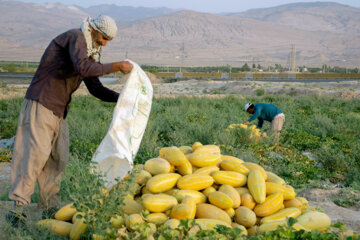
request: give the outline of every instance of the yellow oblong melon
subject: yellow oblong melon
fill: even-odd
[[[185,154],[185,155],[191,153],[192,151],[192,147],[188,146],[181,146],[180,145],[179,150]]]
[[[266,181],[269,182],[273,182],[278,184],[283,185],[285,184],[285,180],[280,177],[274,173],[267,171],[266,172],[266,173],[268,177]]]
[[[221,159],[222,161],[227,160],[233,160],[241,163],[245,162],[243,160],[233,156],[227,155],[221,155]]]
[[[216,152],[197,151],[193,152],[194,153],[189,154],[188,158],[192,165],[199,167],[216,166],[221,157],[220,153]]]
[[[250,209],[253,210],[256,204],[256,203],[254,199],[250,193],[248,193],[244,192],[246,193],[241,194],[241,205]]]
[[[165,192],[173,188],[177,183],[177,182],[181,176],[182,175],[176,174],[178,173],[168,173],[164,174],[159,174],[151,178],[147,181],[146,187],[150,192],[154,193],[158,193]]]
[[[327,228],[331,225],[331,221],[329,217],[329,216],[324,213],[316,211],[308,211],[297,218],[297,222],[302,226],[310,230],[323,230]]]
[[[239,194],[240,195],[244,193],[250,193],[249,189],[245,187],[239,187],[235,188]]]
[[[247,229],[248,233],[248,236],[256,236],[254,235],[258,234],[258,226],[256,225],[253,226]]]
[[[55,219],[63,221],[68,221],[72,219],[73,215],[77,212],[75,208],[73,207],[73,203],[71,203],[64,206],[57,211],[55,215]]]
[[[237,172],[231,171],[219,171],[215,172],[211,175],[214,179],[217,184],[226,184],[235,187],[240,187],[246,185],[247,179],[247,177],[243,174]]]
[[[136,224],[140,224],[145,222],[144,221],[141,215],[139,214],[133,214],[129,215],[126,219],[126,226],[129,230],[134,231],[135,229]]]
[[[242,225],[248,228],[254,226],[256,222],[256,216],[254,212],[246,207],[242,206],[241,206],[235,210],[235,220],[237,223]]]
[[[178,227],[180,223],[181,222],[177,219],[171,219],[167,220],[164,224],[164,226],[169,227],[172,229],[174,229],[178,228]]]
[[[162,193],[166,194],[171,195],[173,196],[177,196],[176,195],[179,190],[180,189],[174,188],[171,189],[165,192]]]
[[[300,209],[295,207],[290,207],[292,208],[286,208],[279,211],[273,214],[268,216],[261,219],[261,223],[271,222],[278,221],[286,220],[288,218],[293,217],[291,218],[296,218],[301,215],[301,211]]]
[[[141,213],[143,209],[142,205],[136,201],[127,196],[127,197],[124,198],[123,202],[123,206],[120,207],[123,209],[124,213],[130,215],[130,214]]]
[[[55,233],[64,236],[69,236],[72,228],[73,226],[73,224],[68,222],[60,221],[56,221],[58,222],[53,222],[51,225],[51,230]]]
[[[195,199],[190,196],[186,196],[182,202],[183,203],[176,205],[178,206],[173,207],[171,211],[170,216],[173,219],[192,219],[195,217],[196,209],[196,204]]]
[[[285,208],[289,208],[294,207],[301,209],[299,210],[303,210],[307,209],[308,205],[308,203],[306,199],[304,198],[298,197],[293,198],[295,199],[288,200],[284,200],[284,204]]]
[[[265,180],[263,176],[259,170],[258,169],[255,169],[251,170],[248,176],[248,180],[247,182],[248,188],[255,201],[256,202],[260,204],[264,202],[266,198],[266,189]]]
[[[225,222],[217,219],[211,219],[201,218],[199,219],[195,219],[195,223],[199,225],[202,231],[203,230],[212,230],[218,225],[226,226],[227,227],[232,228],[231,224]]]
[[[262,234],[263,233],[268,231],[272,231],[276,230],[278,226],[285,225],[287,224],[287,221],[286,220],[283,220],[279,221],[267,222],[260,225],[257,230],[258,230],[258,232]]]
[[[186,159],[186,162],[185,160],[184,164],[177,166],[177,169],[178,171],[182,176],[192,174],[193,171],[191,163]]]
[[[193,152],[199,147],[204,145],[199,142],[195,142],[192,146],[192,152]]]
[[[229,209],[225,209],[225,212],[230,216],[228,217],[233,218],[235,214],[235,212],[234,208],[227,208]]]
[[[220,150],[219,146],[215,145],[203,145],[198,147],[197,147],[194,152],[206,152],[219,153],[220,155]]]
[[[72,228],[73,226],[73,224],[68,222],[63,221],[54,219],[46,219],[42,220],[41,219],[38,223],[37,221],[37,225],[45,228],[51,231],[56,234],[63,236],[69,236]]]
[[[73,215],[72,220],[73,225],[77,220],[78,220],[84,217],[84,213],[80,212],[77,212],[77,213]],[[80,216],[82,217],[77,217]]]
[[[217,191],[209,194],[208,198],[210,203],[222,209],[227,209],[232,208],[233,204],[233,200],[226,194],[222,192],[218,191]]]
[[[298,200],[302,203],[301,210],[306,210],[309,206],[307,199],[303,197],[297,197]]]
[[[258,164],[250,162],[244,162],[243,164],[248,170],[249,168],[249,171],[256,169],[260,171],[265,181],[267,180],[267,174],[263,167],[262,167]]]
[[[190,210],[190,213],[188,218],[190,219],[194,219],[196,214],[196,204],[197,204],[195,199],[191,196],[186,196],[184,200],[182,201],[182,205],[183,204],[187,205]]]
[[[135,182],[140,185],[146,184],[146,183],[152,176],[149,172],[145,170],[141,170],[138,174],[136,174],[135,178]]]
[[[208,197],[210,193],[214,192],[217,190],[213,187],[211,186],[207,188],[202,191],[203,194],[207,197]]]
[[[122,216],[116,215],[112,217],[111,216],[110,222],[113,228],[118,229],[122,227],[123,225],[124,227],[125,222],[125,218]]]
[[[147,214],[145,221],[146,219],[146,222],[150,223],[154,223],[154,224],[158,225],[162,224],[168,220],[168,216],[163,213],[152,213],[148,215]]]
[[[69,235],[71,240],[78,240],[82,237],[80,236],[85,233],[88,227],[86,223],[85,225],[85,219],[83,218],[81,218],[74,223],[72,227]]]
[[[170,163],[165,159],[161,158],[154,158],[150,159],[145,162],[144,169],[154,176],[155,175],[167,173],[169,173],[171,169]]]
[[[198,168],[195,172],[194,170],[194,174],[200,174],[211,175],[211,174],[220,170],[217,166],[206,166],[208,167],[204,167]]]
[[[150,194],[145,197],[144,197],[142,202],[145,209],[146,209],[151,212],[158,213],[164,212],[170,209],[178,204],[178,203],[175,197],[165,194],[156,194],[152,195]]]
[[[283,194],[281,193],[275,193],[270,195],[269,195],[263,203],[256,205],[256,207],[254,209],[256,216],[261,217],[265,217],[271,215],[276,212],[282,207],[283,203]]]
[[[202,203],[206,202],[207,198],[204,194],[198,191],[192,190],[180,190],[176,191],[175,195],[174,195],[179,202],[182,202],[186,196],[190,196],[195,199],[196,204]]]
[[[266,194],[269,195],[275,193],[283,193],[284,200],[290,200],[295,198],[296,194],[293,188],[292,187],[288,187],[285,185],[281,185],[277,183],[271,182],[266,182]]]
[[[209,187],[214,183],[214,179],[210,176],[209,175],[197,174],[189,174],[191,175],[186,175],[182,177],[178,180],[177,187],[180,189],[195,190],[197,191],[202,190]]]
[[[201,203],[196,205],[196,218],[214,219],[223,221],[224,222],[230,225],[231,223],[231,219],[227,213],[223,210],[213,205],[205,203]]]
[[[185,164],[185,163],[187,159],[183,152],[178,148],[174,146],[172,147],[165,147],[159,150],[159,157],[162,158],[166,159],[171,164],[175,166],[179,166]]]
[[[242,164],[242,162],[237,160],[231,159],[224,159],[226,160],[222,160],[222,163],[221,161],[220,166],[223,170],[228,171],[233,171],[238,172],[247,176],[249,172],[249,170],[246,166]]]
[[[241,234],[239,235],[243,235],[247,236],[248,234],[247,230],[244,226],[237,223],[234,223],[234,222],[230,225],[234,228],[238,228],[242,230]]]
[[[241,199],[239,194],[234,187],[225,184],[220,187],[218,191],[222,192],[229,196],[233,201],[233,205],[232,208],[236,208],[235,209],[239,207],[241,203]]]

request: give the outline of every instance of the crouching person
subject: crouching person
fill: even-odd
[[[264,121],[264,120],[269,121],[271,125],[270,130],[271,134],[273,135],[275,140],[278,141],[283,125],[285,121],[285,116],[284,114],[279,108],[272,104],[263,103],[251,104],[253,103],[248,103],[246,104],[245,105],[245,111],[250,114],[252,114],[252,116],[243,124],[247,125],[252,121],[256,119],[257,117],[258,121],[257,127],[260,129],[262,128]]]

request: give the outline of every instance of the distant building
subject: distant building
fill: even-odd
[[[305,67],[304,67],[300,69],[300,72],[305,72],[303,73],[308,72],[309,72],[307,68]]]

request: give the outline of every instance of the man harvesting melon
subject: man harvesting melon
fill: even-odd
[[[258,122],[257,126],[260,130],[262,128],[264,121],[264,120],[269,121],[271,125],[270,130],[272,134],[273,134],[276,141],[278,140],[281,131],[285,120],[285,116],[284,114],[279,108],[272,104],[263,103],[251,104],[253,103],[248,103],[246,104],[245,105],[245,111],[250,114],[252,114],[252,115],[244,124],[244,125],[248,125],[249,123],[257,118]]]
[[[43,218],[48,218],[54,215],[59,205],[60,197],[59,193],[61,177],[69,157],[69,135],[66,121],[72,94],[80,85],[83,81],[91,94],[100,99],[107,102],[117,102],[119,94],[103,86],[97,77],[119,71],[125,74],[132,70],[132,64],[127,61],[116,62],[104,64],[100,63],[100,56],[102,48],[116,36],[117,28],[115,21],[111,17],[101,15],[93,19],[89,18],[85,19],[80,28],[67,31],[54,38],[44,52],[37,70],[27,91],[20,113],[11,166],[11,188],[9,194],[9,198],[14,201],[15,208],[6,215],[6,220],[11,223],[13,227],[25,226],[26,217],[22,210],[23,206],[30,205],[30,198],[33,193],[36,182],[38,182],[40,192],[39,207],[43,209]]]

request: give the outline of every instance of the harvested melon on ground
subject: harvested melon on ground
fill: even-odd
[[[206,145],[196,142],[192,146],[166,147],[160,149],[159,157],[155,157],[145,161],[144,165],[134,167],[134,171],[109,192],[103,191],[103,196],[95,195],[87,198],[97,202],[98,209],[89,208],[84,212],[74,207],[75,204],[69,204],[60,209],[55,216],[57,220],[41,220],[38,225],[42,226],[58,235],[68,236],[72,239],[79,239],[87,234],[93,234],[94,239],[104,239],[100,233],[88,231],[92,226],[87,224],[88,216],[92,216],[106,208],[107,204],[117,202],[112,198],[122,196],[115,211],[107,215],[108,227],[105,232],[110,233],[121,239],[120,233],[134,233],[145,226],[150,227],[152,231],[143,231],[153,234],[164,226],[170,229],[181,228],[180,220],[187,219],[193,219],[198,226],[192,226],[188,233],[194,236],[201,230],[213,230],[217,225],[241,229],[242,234],[251,236],[275,230],[279,226],[287,224],[288,217],[294,218],[298,221],[293,225],[294,231],[302,230],[307,231],[315,230],[326,231],[331,225],[330,218],[324,213],[309,209],[307,199],[296,196],[294,188],[286,184],[282,178],[256,163],[246,162],[235,156],[221,154],[220,148],[216,145]],[[249,128],[245,126],[233,125],[232,127]],[[252,129],[256,133],[257,129]]]

